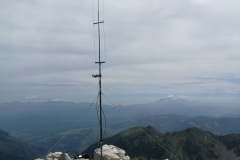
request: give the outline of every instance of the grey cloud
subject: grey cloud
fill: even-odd
[[[219,91],[227,96],[238,97],[239,85],[240,35],[239,7],[240,2],[233,0],[226,1],[222,0],[216,1],[194,0],[154,1],[121,0],[123,1],[105,1],[104,24],[101,28],[103,61],[105,59],[104,42],[105,40],[106,57],[107,63],[102,65],[103,83],[106,91],[115,95],[120,88],[119,94],[128,94],[137,95],[145,93],[149,95],[161,94],[196,95],[203,96],[210,92],[217,96]],[[98,85],[97,80],[90,77],[98,71],[98,66],[94,64],[96,55],[94,47],[94,28],[92,24],[96,19],[96,14],[93,19],[93,3],[87,0],[59,1],[55,0],[51,1],[44,0],[40,1],[18,1],[10,0],[0,2],[0,17],[2,22],[0,28],[0,52],[1,84],[4,90],[0,91],[1,95],[11,94],[18,98],[17,93],[24,93],[25,97],[29,95],[45,95],[49,86],[49,97],[60,99],[77,101],[78,97],[75,93],[76,85],[83,86],[81,94],[88,93],[94,95]],[[71,96],[65,95],[67,99],[58,93],[71,93]],[[6,101],[9,97],[5,96],[0,101]],[[96,27],[95,25],[95,40],[97,40]],[[42,93],[40,87],[44,88]]]

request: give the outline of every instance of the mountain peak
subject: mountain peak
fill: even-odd
[[[175,96],[173,95],[168,95],[167,97],[163,98],[160,99],[152,103],[156,103],[169,102],[180,101],[178,100],[183,101],[188,101],[186,96],[180,95]]]
[[[172,101],[176,99],[174,96],[175,95],[169,95],[169,97],[168,95],[166,99],[170,101]]]

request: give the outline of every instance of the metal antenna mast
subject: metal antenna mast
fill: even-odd
[[[102,137],[103,139],[102,130],[102,101],[101,94],[102,96],[101,87],[101,76],[102,78],[101,71],[101,64],[106,62],[101,61],[100,48],[101,50],[100,43],[101,45],[100,40],[100,23],[104,23],[104,21],[100,21],[99,16],[99,0],[98,1],[98,21],[92,24],[95,24],[93,25],[97,24],[98,26],[98,35],[99,49],[98,47],[99,51],[99,57],[98,62],[94,62],[97,64],[99,64],[99,74],[92,75],[92,77],[97,78],[98,76],[99,80],[99,96],[100,112],[100,144],[99,148],[100,146],[100,151],[101,155],[100,156],[100,160],[102,160],[103,156],[102,155]]]

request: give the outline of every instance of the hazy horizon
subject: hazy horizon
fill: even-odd
[[[156,102],[156,101],[165,99],[172,100],[186,100],[192,102],[209,103],[224,104],[222,105],[227,104],[240,105],[236,99],[236,101],[230,100],[229,101],[222,99],[221,101],[217,100],[209,99],[202,99],[192,98],[181,95],[176,95],[178,96],[173,95],[169,95],[165,97],[160,97],[160,98],[147,101],[145,100],[141,102],[140,99],[136,100],[137,101],[132,101],[132,103],[124,103],[117,103],[108,97],[106,98],[104,97],[102,101],[103,105],[112,105],[112,103],[115,105],[121,105],[125,106],[137,104],[146,104]],[[46,102],[61,102],[80,103],[92,103],[92,102],[96,103],[97,102],[93,100],[93,101],[65,101],[61,99],[55,99],[39,97],[40,96],[36,95],[32,97],[28,97],[23,100],[18,101],[20,100],[1,102],[0,104],[15,102],[22,102],[20,103],[29,102],[37,103]]]

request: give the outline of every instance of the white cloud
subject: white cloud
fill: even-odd
[[[60,101],[64,101],[61,99],[52,99],[54,100],[50,100],[55,102]]]
[[[31,99],[35,99],[39,96],[37,95],[34,96],[26,97],[25,100]]]

